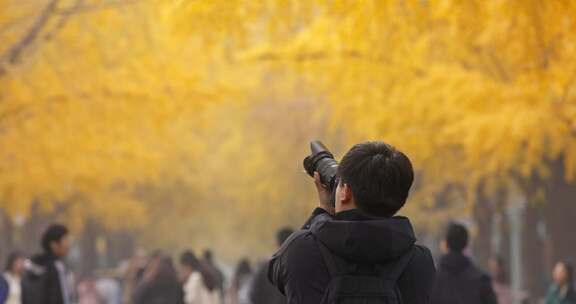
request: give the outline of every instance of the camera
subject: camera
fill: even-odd
[[[310,142],[311,154],[304,158],[303,165],[308,175],[313,177],[316,170],[319,173],[322,184],[332,193],[330,202],[333,207],[335,204],[335,191],[338,183],[337,178],[338,163],[334,158],[333,154],[324,146],[322,142],[316,140]]]

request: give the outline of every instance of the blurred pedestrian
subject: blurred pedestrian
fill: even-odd
[[[287,303],[286,298],[268,279],[267,274],[269,264],[267,261],[260,263],[250,283],[249,293],[250,304],[283,304]],[[293,233],[293,229],[289,228],[283,228],[278,231],[276,235],[277,246],[279,249],[286,239]]]
[[[117,279],[110,277],[101,277],[96,280],[96,289],[105,303],[108,304],[121,304],[122,296],[120,285]]]
[[[183,295],[180,283],[171,258],[163,255],[164,254],[157,254],[150,262],[145,271],[141,280],[135,290],[134,301],[135,304],[181,304],[183,300]]]
[[[184,302],[186,304],[220,304],[221,302],[219,291],[216,287],[215,281],[212,275],[200,261],[196,257],[192,251],[188,250],[183,252],[180,258],[180,263],[182,271],[183,292]]]
[[[8,285],[9,292],[5,304],[22,304],[21,295],[21,280],[24,269],[24,265],[25,259],[23,255],[19,252],[14,252],[9,255],[7,260],[5,268],[4,277]]]
[[[463,252],[467,246],[469,237],[467,229],[461,224],[452,223],[448,227],[442,248],[447,252],[440,258],[435,287],[432,293],[430,304],[498,304],[497,299],[494,293],[490,277],[475,266],[470,259],[463,254]]]
[[[489,270],[492,277],[492,283],[493,289],[497,297],[499,304],[513,304],[513,298],[508,275],[503,260],[498,256],[492,256],[488,263]]]
[[[8,297],[9,291],[9,287],[8,283],[4,277],[5,276],[0,276],[0,304],[5,304],[5,302]]]
[[[96,286],[96,279],[91,276],[86,276],[79,282],[78,287],[78,304],[108,304],[101,296]]]
[[[250,303],[249,298],[249,293],[250,283],[252,276],[252,269],[248,260],[244,258],[245,259],[240,260],[236,268],[234,275],[231,282],[230,287],[228,294],[228,304],[246,304]]]
[[[567,262],[558,262],[555,266],[553,270],[553,282],[549,288],[545,300],[545,304],[576,304],[576,295],[574,287],[574,269],[572,264]]]
[[[220,295],[222,302],[224,298],[224,283],[225,279],[223,273],[220,269],[215,263],[213,253],[210,249],[206,249],[203,254],[203,263],[206,265],[207,269],[211,274],[215,281],[216,287]]]
[[[135,289],[142,277],[147,264],[147,260],[146,253],[142,250],[137,250],[136,254],[129,260],[125,269],[122,279],[122,303],[132,303],[133,296],[135,292]]]
[[[69,239],[69,232],[66,226],[58,224],[53,224],[46,229],[41,238],[42,253],[31,258],[30,263],[26,265],[26,269],[23,276],[22,283],[22,304],[70,304],[72,300],[73,285],[70,280],[71,276],[63,260],[67,257],[70,248]]]

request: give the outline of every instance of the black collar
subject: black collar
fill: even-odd
[[[383,219],[387,219],[390,217],[382,217],[369,215],[365,213],[358,209],[349,209],[351,210],[347,210],[336,213],[337,214],[333,217],[337,220],[352,221],[373,220]]]

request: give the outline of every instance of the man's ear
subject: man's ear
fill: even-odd
[[[348,205],[354,202],[352,198],[353,198],[351,188],[346,184],[342,184],[340,188],[341,193],[340,194],[340,203],[343,205]]]
[[[59,247],[59,243],[55,241],[52,241],[49,243],[49,247],[52,253],[56,253]]]
[[[440,251],[445,254],[449,252],[448,246],[446,240],[441,240],[440,243]]]

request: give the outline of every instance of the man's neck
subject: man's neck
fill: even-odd
[[[346,205],[339,205],[336,211],[336,213],[340,213],[345,211],[354,210],[358,208],[353,204],[348,204]]]

